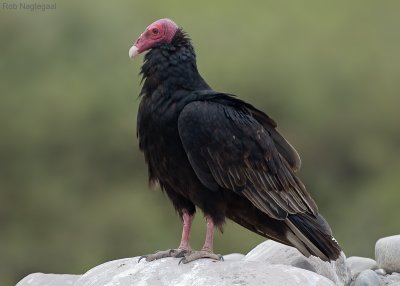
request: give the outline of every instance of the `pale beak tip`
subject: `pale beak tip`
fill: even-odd
[[[134,45],[129,49],[129,56],[132,60],[139,54],[138,52],[138,48]]]

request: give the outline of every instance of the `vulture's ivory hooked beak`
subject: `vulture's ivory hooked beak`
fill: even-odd
[[[129,50],[129,56],[132,60],[139,54],[138,51],[138,46],[137,48],[134,44]]]

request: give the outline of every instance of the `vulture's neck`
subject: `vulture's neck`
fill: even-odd
[[[151,96],[155,90],[160,88],[167,93],[172,93],[177,90],[184,90],[191,91],[201,89],[211,89],[208,85],[202,78],[197,70],[196,57],[195,52],[190,40],[185,33],[180,28],[176,33],[171,43],[166,44],[162,44],[150,50],[145,56],[144,63],[141,70],[143,85],[140,96]]]

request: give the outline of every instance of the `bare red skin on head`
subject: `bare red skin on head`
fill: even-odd
[[[175,34],[178,29],[178,27],[172,20],[168,19],[159,19],[148,26],[145,30],[135,42],[134,44],[138,49],[138,54],[139,54],[154,47],[156,44],[163,43],[170,43]]]

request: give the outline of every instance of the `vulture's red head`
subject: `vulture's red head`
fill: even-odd
[[[168,19],[161,19],[154,22],[150,25],[144,31],[135,42],[129,51],[129,57],[132,59],[137,55],[158,45],[162,43],[170,43],[172,40],[175,34],[178,29],[178,26],[172,20]]]

